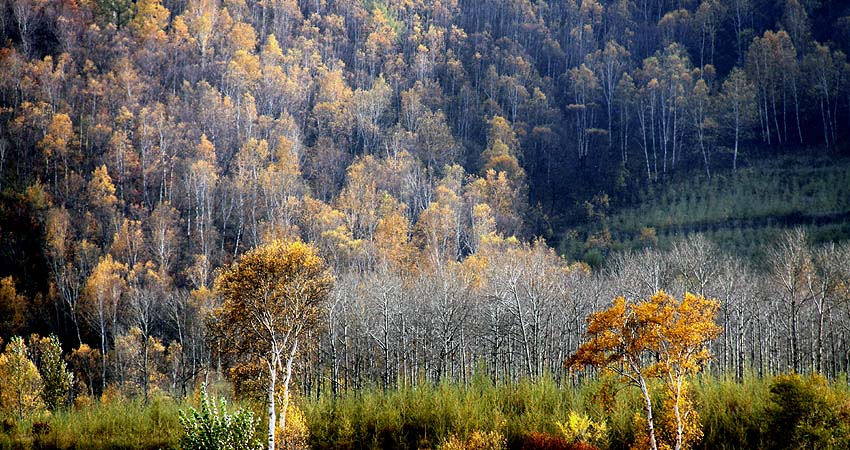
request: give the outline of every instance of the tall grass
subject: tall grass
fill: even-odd
[[[507,438],[510,448],[517,448],[533,433],[557,434],[556,422],[566,420],[572,410],[607,423],[609,438],[605,449],[628,450],[635,440],[634,415],[643,413],[643,404],[637,389],[593,379],[559,386],[552,378],[521,382],[515,385],[493,383],[488,377],[475,377],[468,385],[445,383],[434,385],[424,381],[411,386],[387,390],[376,388],[348,392],[335,398],[329,393],[313,398],[296,398],[296,404],[303,410],[310,433],[309,443],[312,449],[436,449],[452,435],[464,440],[477,431],[497,431]],[[726,377],[700,376],[693,379],[690,390],[699,413],[704,437],[696,449],[771,449],[786,439],[809,444],[805,448],[837,449],[850,447],[850,385],[845,377],[828,382],[817,376],[760,378],[748,372],[742,380]],[[156,396],[148,402],[118,397],[104,403],[97,403],[18,422],[12,430],[0,431],[0,449],[128,449],[176,449],[182,432],[178,419],[178,411],[197,406],[197,398],[178,400],[165,396]],[[656,412],[660,412],[663,402],[660,386],[654,384]],[[779,382],[785,387],[780,398],[772,390]],[[259,423],[256,431],[261,434],[265,426]],[[796,398],[808,399],[805,403],[795,402]]]
[[[396,449],[434,448],[453,434],[465,438],[477,431],[498,431],[508,439],[509,444],[515,444],[532,432],[556,434],[555,422],[565,420],[571,410],[585,412],[597,419],[602,419],[603,409],[597,398],[600,382],[592,381],[576,386],[558,386],[549,376],[537,381],[523,381],[515,385],[495,384],[486,377],[476,377],[468,386],[444,383],[435,386],[425,382],[395,390],[368,389],[347,394],[335,399],[328,394],[308,403],[304,406],[311,434],[311,445],[314,450],[335,448]],[[630,436],[630,413],[616,415],[612,433],[616,436]],[[637,397],[626,395],[621,397],[615,411],[628,411]]]
[[[304,406],[311,435],[311,446],[314,450],[333,449],[406,449],[435,448],[453,434],[465,439],[476,431],[498,431],[506,437],[510,448],[517,448],[524,438],[534,433],[557,434],[555,421],[564,421],[571,410],[608,422],[609,436],[608,449],[627,450],[635,440],[634,415],[643,413],[643,404],[637,389],[619,386],[612,404],[604,401],[611,398],[611,386],[593,379],[575,386],[558,387],[551,379],[545,378],[535,382],[522,382],[515,386],[495,384],[485,379],[477,379],[468,386],[453,384],[432,385],[425,383],[394,390],[369,389],[344,395],[334,400],[329,394],[307,402]],[[691,391],[700,416],[704,436],[696,449],[751,449],[770,448],[771,436],[778,436],[789,431],[771,428],[774,416],[788,413],[777,409],[771,389],[776,379],[747,374],[742,381],[727,377],[700,376],[692,380]],[[850,388],[843,378],[828,385],[830,400],[837,408],[845,404],[850,411]],[[657,414],[663,402],[660,386],[655,386],[654,404]],[[846,428],[850,430],[850,416],[837,415]],[[839,445],[825,446],[816,443],[812,448],[846,448]],[[815,379],[802,377],[804,385]],[[828,426],[823,433],[831,432]]]
[[[705,449],[724,449],[761,448],[762,427],[765,421],[767,404],[769,406],[769,380],[748,373],[741,382],[729,377],[718,378],[702,376],[695,380],[694,390],[698,411],[700,415],[704,435],[699,447]]]
[[[59,411],[47,416],[27,419],[16,422],[14,428],[7,433],[0,434],[0,448],[7,449],[90,449],[94,450],[145,449],[175,449],[182,430],[178,421],[178,411],[187,405],[166,397],[157,397],[148,401],[122,399]]]
[[[159,393],[152,395],[148,401],[138,398],[127,398],[110,389],[109,394],[100,401],[77,402],[76,406],[50,413],[43,413],[36,417],[29,417],[22,420],[7,419],[5,430],[0,430],[0,450],[12,449],[21,450],[37,449],[52,450],[131,450],[176,449],[183,430],[179,422],[179,411],[199,407],[200,391],[189,398],[182,399]],[[220,381],[214,383],[209,390],[216,396],[229,397],[230,387]]]

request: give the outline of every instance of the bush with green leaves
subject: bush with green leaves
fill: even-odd
[[[771,403],[767,411],[768,416],[766,437],[768,449],[804,448],[831,449],[846,449],[850,440],[850,405],[833,390],[825,378],[819,375],[802,376],[795,374],[776,376],[770,387],[770,397]]]
[[[218,405],[209,399],[205,389],[202,394],[200,411],[190,408],[189,412],[180,411],[180,422],[186,432],[180,441],[180,448],[184,450],[259,450],[263,448],[261,442],[254,436],[257,423],[251,410],[238,410],[230,415],[227,411],[226,401],[221,398]]]
[[[62,351],[59,339],[56,335],[51,334],[49,337],[41,338],[34,340],[35,348],[39,354],[37,367],[43,382],[42,398],[49,409],[54,411],[68,403],[70,390],[74,380],[73,375],[68,369],[66,363],[62,357]]]

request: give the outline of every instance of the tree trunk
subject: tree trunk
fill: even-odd
[[[148,381],[149,377],[149,351],[147,333],[143,335],[144,340],[142,344],[143,349],[142,351],[143,355],[142,368],[142,380],[141,380],[143,389],[144,401],[146,404],[149,399],[149,385]]]
[[[645,402],[645,407],[647,415],[647,421],[650,443],[650,448],[653,450],[658,450],[654,427],[651,399],[646,383],[646,382],[642,376],[640,376],[639,381],[640,388]]]
[[[276,378],[277,372],[277,366],[276,361],[269,361],[268,366],[269,372],[268,401],[268,450],[275,450],[275,426],[277,422],[276,418],[275,399]]]
[[[699,134],[699,142],[702,154],[704,161],[705,171],[708,179],[711,179],[710,167],[709,164],[708,155],[705,147],[704,140],[703,132],[701,129],[698,134]]]
[[[733,165],[733,171],[737,171],[737,161],[739,145],[740,121],[739,116],[740,112],[737,106],[735,109],[735,135],[734,142]]]
[[[101,387],[102,388],[101,393],[105,392],[106,386],[106,368],[107,360],[106,362],[107,352],[106,348],[107,346],[107,340],[105,326],[101,324],[100,334],[101,346]]]
[[[284,380],[284,396],[280,416],[280,421],[279,425],[281,430],[284,431],[286,426],[287,413],[289,400],[289,384],[291,379],[293,362],[297,351],[298,343],[298,338],[294,339],[290,353],[287,358],[285,379]]]
[[[683,441],[684,429],[683,417],[679,405],[681,400],[682,390],[682,381],[681,377],[677,377],[674,410],[676,420],[677,428],[676,441],[674,450],[681,450]]]

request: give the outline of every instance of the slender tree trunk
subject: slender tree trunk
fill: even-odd
[[[678,375],[676,382],[676,391],[675,396],[674,411],[677,427],[676,441],[674,450],[681,450],[683,441],[684,429],[683,417],[679,405],[681,400],[682,386],[682,377]]]
[[[384,301],[384,331],[383,335],[384,340],[383,344],[384,348],[384,372],[383,376],[384,380],[384,390],[389,389],[390,375],[390,351],[389,347],[390,343],[389,338],[389,326],[390,322],[389,317],[390,317],[389,306],[389,297],[386,292],[383,293]]]
[[[107,339],[105,325],[101,322],[100,332],[101,348],[101,389],[102,387],[101,393],[105,392],[106,386],[107,349]]]
[[[737,377],[739,382],[743,380],[744,371],[745,355],[744,341],[745,335],[743,313],[739,308],[738,315],[739,313],[738,322],[739,324],[737,332],[737,344],[738,348],[737,363]]]
[[[796,299],[792,297],[791,304],[791,361],[793,370],[799,372],[800,368],[799,365],[798,342],[798,330],[797,307]]]
[[[759,102],[760,120],[762,127],[763,140],[766,138],[768,145],[771,145],[771,136],[769,114],[768,101],[766,93],[763,88],[763,100]]]
[[[77,316],[77,311],[76,307],[71,307],[71,316],[73,324],[75,329],[75,333],[78,340],[78,344],[77,348],[81,347],[82,343],[81,335],[80,331],[79,320]]]
[[[640,120],[641,126],[641,133],[645,158],[647,174],[647,180],[650,181],[652,176],[651,171],[650,160],[648,152],[648,145],[646,129],[645,116],[645,112],[642,105],[640,105],[640,109],[638,112],[638,116]]]
[[[775,91],[772,96],[771,102],[773,111],[773,119],[776,131],[777,139],[779,144],[783,143],[782,133],[779,124],[778,119],[778,115],[776,107]]]
[[[291,380],[293,362],[297,351],[298,343],[298,338],[295,338],[288,356],[286,366],[286,372],[284,382],[284,394],[283,403],[281,409],[279,426],[281,430],[286,430],[286,424],[288,405],[290,396],[289,389],[289,384]]]
[[[711,177],[708,156],[706,148],[704,141],[704,132],[701,128],[698,132],[698,138],[700,147],[704,161],[705,171],[708,179],[712,178]]]
[[[826,315],[826,302],[823,294],[819,294],[820,298],[816,300],[816,304],[818,311],[817,336],[815,354],[815,368],[818,372],[823,373],[824,347],[823,343],[824,337],[824,327]]]
[[[642,376],[639,377],[639,385],[644,399],[647,416],[647,423],[650,442],[650,448],[653,450],[658,450],[654,427],[652,408],[651,399],[646,382]]]
[[[531,356],[530,343],[522,306],[518,293],[514,291],[513,294],[514,300],[517,308],[517,312],[523,344],[523,350],[526,362],[526,370],[529,377],[533,376],[533,365]]]
[[[269,373],[268,398],[268,450],[275,450],[275,426],[277,422],[276,418],[275,399],[277,368],[277,361],[269,361],[268,364]]]
[[[736,106],[735,109],[735,131],[733,161],[733,171],[737,171],[737,161],[739,145],[740,131],[740,107]]]
[[[143,355],[142,368],[142,384],[143,388],[144,402],[147,403],[149,399],[149,385],[148,381],[149,377],[148,373],[149,369],[149,349],[148,345],[147,332],[143,335],[144,339],[142,345],[143,349],[142,351]]]
[[[828,149],[830,146],[830,142],[828,128],[828,120],[826,116],[826,112],[824,106],[824,102],[822,98],[819,103],[823,126],[824,140],[825,145]]]
[[[796,122],[799,140],[800,146],[804,143],[801,124],[800,113],[799,97],[796,79],[792,79],[792,84],[793,88],[792,90],[794,101]]]

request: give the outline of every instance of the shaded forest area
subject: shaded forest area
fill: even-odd
[[[221,368],[215,336],[204,321],[220,301],[212,286],[216,270],[269,238],[302,239],[315,245],[337,276],[325,327],[302,348],[297,370],[304,392],[467,378],[480,371],[500,380],[567,374],[561,364],[579,345],[586,316],[619,295],[641,299],[660,290],[699,292],[720,299],[723,336],[714,345],[717,370],[741,375],[748,366],[765,373],[812,369],[834,374],[849,368],[847,245],[810,246],[803,232],[790,232],[766,250],[767,265],[757,270],[696,236],[665,252],[651,248],[612,256],[599,271],[557,256],[539,236],[554,241],[568,225],[578,229],[564,239],[605,250],[612,235],[602,220],[610,204],[631,205],[639,191],[676,180],[708,180],[757,160],[791,153],[841,157],[850,119],[850,11],[836,2],[752,0],[717,1],[486,1],[0,0],[0,278],[0,336],[58,333],[78,379],[77,393],[99,396],[111,386],[136,395],[153,388],[185,393],[208,368]]]

